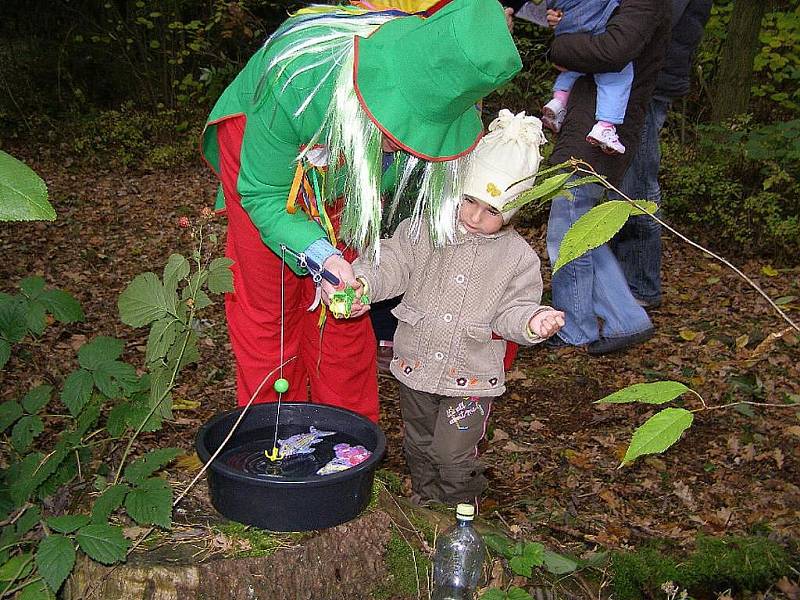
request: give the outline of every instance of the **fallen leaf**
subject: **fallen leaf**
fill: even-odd
[[[685,483],[681,481],[676,481],[673,485],[673,493],[691,510],[696,510],[696,503],[693,497],[690,487]]]
[[[688,341],[693,341],[697,337],[698,333],[689,329],[684,328],[679,331],[679,335],[683,340]]]
[[[741,349],[745,347],[749,341],[749,336],[746,334],[740,335],[742,336],[737,337],[735,341],[735,345],[737,349]]]
[[[196,452],[195,452],[182,455],[175,459],[174,463],[179,469],[191,472],[200,470],[204,464],[200,460]]]
[[[773,455],[778,469],[782,469],[784,461],[784,455],[780,448],[775,448]]]
[[[540,431],[547,428],[545,424],[538,420],[535,420],[530,423],[529,428],[532,431]]]
[[[510,452],[533,452],[536,448],[532,445],[528,446],[524,446],[513,441],[509,441],[503,446],[503,450]]]
[[[784,431],[787,435],[794,435],[800,437],[800,426],[796,425],[794,425],[786,428]]]
[[[774,277],[778,275],[779,273],[775,268],[770,265],[766,265],[761,269],[761,273],[765,275],[770,277]]]
[[[775,584],[778,590],[779,590],[791,600],[800,600],[800,584],[791,581],[785,576],[778,580]]]
[[[173,404],[172,409],[177,411],[186,410],[193,410],[197,409],[201,405],[199,401],[190,400],[182,398],[174,400]]]
[[[710,284],[714,284],[719,282],[721,278],[714,276],[712,277],[707,278],[706,283]]]
[[[501,441],[509,439],[509,434],[503,430],[499,428],[494,428],[491,439],[493,441]]]

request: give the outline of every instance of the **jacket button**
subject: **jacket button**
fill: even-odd
[[[443,315],[443,320],[448,323],[452,321],[453,317],[452,314],[448,313],[447,313]]]
[[[437,360],[441,360],[444,358],[444,354],[441,352],[436,352],[434,355],[434,356]]]
[[[461,284],[463,284],[465,280],[465,276],[462,274],[458,274],[455,278],[456,283]]]

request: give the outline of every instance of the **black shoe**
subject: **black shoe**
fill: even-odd
[[[653,326],[643,331],[631,335],[619,337],[600,338],[599,340],[589,344],[587,350],[590,355],[600,355],[618,352],[623,352],[631,348],[648,340],[653,336],[655,331]]]
[[[635,298],[637,303],[642,307],[646,309],[655,309],[661,307],[662,301],[660,298],[656,300],[646,300],[638,298]]]

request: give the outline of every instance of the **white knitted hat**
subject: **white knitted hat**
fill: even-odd
[[[513,183],[537,173],[541,159],[540,146],[546,142],[541,122],[538,118],[526,115],[524,111],[515,115],[507,109],[502,109],[497,118],[488,126],[488,132],[481,140],[469,157],[469,165],[463,193],[485,202],[501,211],[505,204],[534,185],[534,177],[509,188]],[[508,222],[517,209],[502,212],[504,223]]]

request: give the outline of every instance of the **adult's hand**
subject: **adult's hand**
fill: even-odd
[[[323,267],[338,278],[340,282],[338,287],[333,286],[327,280],[323,279],[321,283],[322,293],[322,299],[327,306],[330,302],[330,295],[335,291],[344,289],[347,285],[354,286],[357,284],[351,264],[342,257],[337,255],[333,255],[324,260]]]

